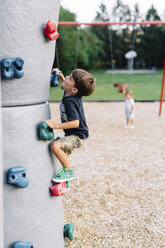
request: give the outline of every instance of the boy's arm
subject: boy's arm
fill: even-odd
[[[79,120],[67,121],[69,122],[61,123],[55,123],[53,119],[49,119],[51,120],[45,120],[45,121],[48,125],[50,128],[55,129],[70,129],[79,127]]]
[[[131,105],[131,114],[134,110],[134,105],[135,104]]]

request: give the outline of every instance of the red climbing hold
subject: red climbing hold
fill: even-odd
[[[52,41],[57,39],[59,35],[57,31],[57,28],[55,22],[51,20],[50,19],[47,23],[46,27],[44,29],[44,35],[46,35],[51,41],[52,39]]]
[[[50,187],[49,188],[52,196],[60,196],[65,194],[66,188],[66,182],[61,182],[63,183],[58,183]]]

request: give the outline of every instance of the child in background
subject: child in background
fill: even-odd
[[[134,105],[133,92],[129,90],[125,90],[124,92],[125,102],[125,109],[126,123],[125,128],[135,129],[134,128]]]
[[[74,149],[82,146],[84,142],[83,141],[87,139],[89,135],[88,131],[88,127],[86,123],[86,119],[84,113],[82,96],[88,96],[92,94],[95,88],[95,80],[91,74],[84,70],[80,69],[74,69],[70,75],[65,78],[60,76],[63,81],[61,85],[64,90],[64,95],[60,103],[60,109],[61,119],[62,123],[55,123],[55,121],[51,119],[45,121],[51,129],[63,129],[65,134],[63,138],[54,141],[50,144],[50,148],[52,152],[58,159],[61,163],[63,167],[56,175],[56,176],[51,179],[55,182],[60,182],[69,181],[74,179],[74,175],[73,168],[70,163],[68,156]]]

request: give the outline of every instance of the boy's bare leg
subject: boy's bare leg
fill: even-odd
[[[56,140],[58,141],[55,141],[50,144],[50,148],[53,154],[57,157],[61,164],[69,169],[70,167],[70,163],[68,157],[65,152],[61,149],[61,144],[60,140]]]
[[[131,126],[135,125],[134,124],[134,120],[132,118],[131,122]]]
[[[126,124],[129,125],[129,120],[128,118]]]

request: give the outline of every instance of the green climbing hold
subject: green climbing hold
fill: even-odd
[[[41,121],[38,127],[38,135],[41,140],[50,140],[54,139],[54,136],[53,129],[50,128],[46,122],[42,121],[42,123]]]
[[[70,239],[70,240],[74,240],[73,239],[74,225],[71,223],[67,223],[69,224],[65,224],[64,227],[64,237],[66,237]]]

